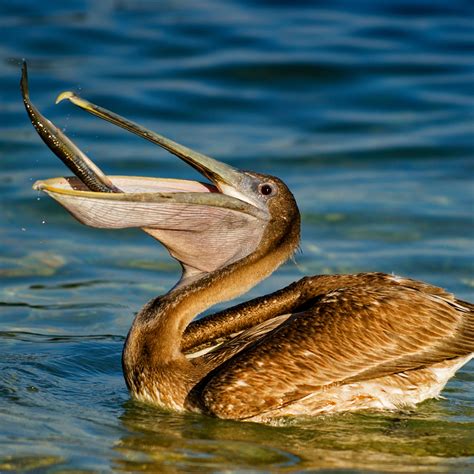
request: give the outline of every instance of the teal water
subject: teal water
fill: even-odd
[[[300,254],[239,301],[276,289],[304,275],[377,270],[405,275],[442,286],[464,299],[474,301],[473,71],[474,25],[469,1],[310,2],[95,0],[48,1],[0,0],[0,472],[302,472],[307,471],[466,472],[474,469],[474,363],[462,368],[444,391],[445,399],[428,401],[412,411],[397,413],[364,413],[312,419],[290,419],[277,427],[216,420],[201,416],[172,414],[131,401],[121,376],[120,351],[133,315],[147,300],[170,289],[180,272],[163,248],[139,231],[102,231],[81,226],[53,201],[31,189],[34,180],[69,174],[38,138],[25,114],[18,87],[21,58],[29,60],[31,98],[46,115],[63,128],[107,173],[196,179],[196,174],[174,157],[67,104],[53,105],[57,93],[70,88],[94,101],[200,151],[236,166],[281,176],[294,191],[304,219]]]

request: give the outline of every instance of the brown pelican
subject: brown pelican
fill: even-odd
[[[61,94],[57,100],[67,99],[83,109],[139,135],[175,154],[207,178],[208,182],[105,175],[55,126],[36,109],[29,98],[25,65],[21,82],[24,102],[31,121],[46,144],[69,166],[76,176],[38,181],[33,188],[46,192],[85,225],[102,228],[138,227],[161,242],[182,266],[182,278],[169,292],[148,302],[135,318],[125,343],[122,362],[126,384],[134,398],[174,410],[189,410],[229,419],[264,421],[286,415],[310,415],[362,409],[398,409],[437,396],[455,371],[472,358],[474,349],[474,305],[457,299],[440,288],[406,278],[379,273],[306,277],[278,291],[195,321],[195,317],[214,304],[237,297],[268,276],[295,252],[300,236],[300,215],[293,195],[281,180],[272,176],[236,169],[178,144],[68,92]]]

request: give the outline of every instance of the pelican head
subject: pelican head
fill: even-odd
[[[75,173],[75,177],[61,177],[37,181],[33,188],[45,192],[65,208],[81,223],[98,228],[140,228],[162,243],[173,257],[181,263],[183,270],[181,284],[188,282],[253,255],[261,259],[270,253],[274,256],[259,279],[263,278],[290,256],[299,243],[300,217],[294,197],[285,184],[278,178],[250,171],[240,170],[178,144],[162,136],[81,98],[70,92],[61,93],[56,102],[66,99],[85,110],[132,132],[170,151],[202,174],[210,182],[201,182],[188,180],[125,176],[107,176],[58,128],[38,111],[29,98],[26,70],[24,65],[21,84],[25,107],[35,128],[48,146]]]

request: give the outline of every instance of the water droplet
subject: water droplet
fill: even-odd
[[[23,231],[23,232],[27,230],[27,229],[23,227],[22,226],[21,231]]]
[[[44,224],[47,222],[44,220],[43,219],[41,223]]]

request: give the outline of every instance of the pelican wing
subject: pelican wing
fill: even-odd
[[[259,341],[236,355],[213,371],[203,383],[200,399],[205,409],[214,415],[224,418],[244,419],[278,409],[331,386],[362,381],[411,370],[452,358],[468,355],[474,351],[474,308],[467,303],[458,302],[442,292],[433,294],[411,287],[398,285],[394,286],[358,286],[342,288],[320,295],[308,310],[294,314]]]

